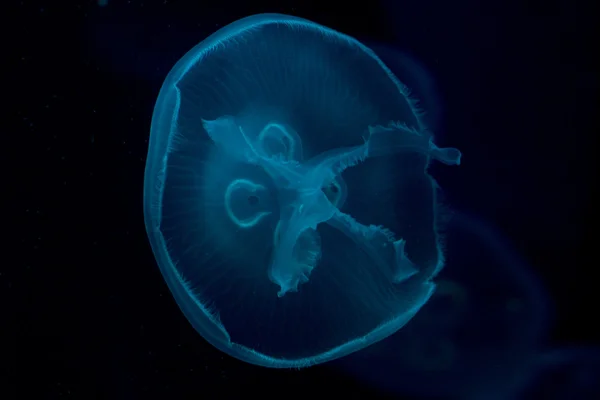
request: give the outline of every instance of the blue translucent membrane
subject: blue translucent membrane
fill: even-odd
[[[393,272],[393,280],[400,282],[415,274],[417,270],[404,252],[404,239],[394,239],[394,234],[383,227],[360,224],[350,216],[340,211],[321,189],[330,187],[343,171],[371,157],[377,157],[407,151],[422,153],[450,165],[459,164],[461,155],[456,149],[438,149],[429,138],[401,124],[392,124],[388,127],[369,127],[364,144],[353,147],[332,150],[301,163],[301,143],[297,134],[288,132],[282,125],[270,123],[255,137],[246,134],[242,126],[238,125],[233,117],[225,116],[213,121],[203,121],[204,128],[220,151],[217,158],[259,166],[266,172],[284,195],[279,204],[281,211],[277,227],[276,246],[269,270],[269,278],[279,286],[278,297],[290,291],[298,291],[298,284],[308,282],[311,271],[315,268],[320,258],[321,250],[317,226],[321,223],[327,223],[339,230],[367,252],[383,268],[390,268]],[[234,179],[226,188],[224,203],[228,218],[241,229],[251,229],[272,212],[261,209],[247,217],[238,217],[232,205],[236,199],[236,193],[241,192],[242,196],[267,190],[265,186],[247,179]],[[383,248],[389,245],[394,251],[394,258],[389,266],[380,254]],[[274,141],[276,145],[269,147],[268,140]]]
[[[408,91],[372,51],[350,37],[305,20],[279,15],[258,15],[238,21],[217,32],[186,54],[169,73],[159,95],[153,116],[145,182],[145,217],[148,234],[161,271],[183,313],[202,336],[219,349],[246,362],[271,367],[302,367],[338,358],[377,342],[404,326],[428,300],[436,287],[431,280],[445,265],[437,231],[436,181],[426,172],[431,160],[457,166],[462,158],[458,149],[437,147]]]
[[[364,43],[375,52],[378,56],[394,74],[394,75],[410,89],[411,95],[419,101],[419,107],[425,112],[421,114],[421,119],[425,122],[429,129],[436,133],[436,138],[439,138],[443,130],[444,108],[442,105],[441,95],[436,84],[435,76],[428,66],[419,61],[416,57],[391,44],[369,40]]]
[[[571,353],[545,353],[544,340],[548,326],[549,302],[545,292],[527,264],[515,253],[510,244],[500,233],[480,219],[457,212],[452,215],[445,230],[448,265],[437,278],[438,288],[430,300],[404,329],[368,349],[339,361],[338,366],[345,371],[382,391],[400,395],[410,395],[425,399],[434,398],[472,400],[504,400],[560,397],[527,397],[523,390],[529,386],[533,391],[538,384],[534,379],[537,375],[541,383],[547,372],[563,364],[568,357],[562,359],[557,356]],[[573,360],[574,365],[581,360]]]

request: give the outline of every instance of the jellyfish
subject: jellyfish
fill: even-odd
[[[554,365],[560,365],[555,350],[546,350],[543,345],[552,315],[548,295],[531,269],[513,249],[508,241],[491,225],[479,217],[457,210],[450,212],[445,230],[448,265],[437,277],[438,288],[429,301],[405,328],[366,350],[339,361],[338,368],[382,392],[432,398],[471,400],[502,400],[539,397],[521,397],[524,389],[534,385],[533,380]]]
[[[144,185],[144,211],[147,233],[160,270],[183,314],[200,334],[216,348],[244,362],[272,368],[301,368],[336,359],[367,347],[401,329],[431,297],[435,289],[434,279],[445,263],[437,227],[437,184],[427,170],[433,160],[445,165],[459,165],[462,153],[455,148],[437,147],[414,98],[372,50],[349,36],[301,18],[271,14],[247,17],[218,30],[187,53],[172,69],[162,85],[153,113]]]

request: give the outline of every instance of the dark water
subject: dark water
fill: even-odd
[[[4,155],[10,207],[5,207],[8,219],[18,224],[4,231],[10,238],[0,270],[1,295],[7,294],[1,375],[8,378],[6,400],[37,394],[41,398],[238,398],[242,396],[353,396],[361,398],[438,399],[598,399],[600,332],[596,324],[594,214],[597,187],[595,147],[598,81],[594,55],[591,8],[581,2],[504,2],[380,1],[362,2],[298,1],[219,2],[149,1],[9,2],[10,29],[4,61],[9,67],[5,88]],[[220,27],[242,17],[261,12],[277,12],[304,17],[353,36],[373,47],[388,62],[407,69],[417,96],[421,96],[439,145],[458,147],[465,154],[460,168],[432,168],[443,189],[443,203],[454,217],[446,228],[448,265],[440,277],[439,295],[399,334],[352,357],[302,371],[275,371],[247,365],[221,354],[198,335],[181,314],[159,272],[145,234],[141,204],[144,166],[152,111],[160,86],[169,69],[187,50]]]

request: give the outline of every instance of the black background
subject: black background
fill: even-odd
[[[8,307],[2,322],[9,338],[2,340],[6,399],[25,398],[34,392],[44,398],[217,398],[352,395],[362,398],[377,398],[373,389],[326,365],[301,371],[274,371],[243,364],[215,350],[192,329],[173,300],[156,265],[145,232],[142,211],[143,174],[152,111],[162,80],[175,61],[187,50],[219,27],[253,13],[276,12],[301,16],[359,38],[400,47],[425,63],[437,82],[445,113],[440,143],[460,148],[466,156],[454,183],[443,186],[449,202],[491,221],[532,265],[554,299],[557,320],[550,337],[558,344],[598,344],[597,303],[594,202],[597,197],[596,125],[598,81],[592,39],[593,9],[573,1],[495,2],[476,0],[449,2],[439,0],[350,2],[273,0],[241,1],[112,1],[104,8],[91,1],[8,1],[2,61],[10,70],[4,73],[3,160],[9,206],[4,208],[7,221],[15,221],[15,228],[4,229],[7,259],[1,264],[0,289]]]

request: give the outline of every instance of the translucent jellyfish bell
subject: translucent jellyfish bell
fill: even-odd
[[[160,92],[153,116],[145,180],[145,216],[148,234],[161,271],[181,309],[197,331],[215,347],[246,362],[271,367],[302,367],[338,358],[384,338],[404,326],[430,298],[435,286],[431,279],[444,265],[436,230],[436,183],[426,172],[431,159],[450,165],[459,164],[461,155],[455,148],[438,148],[402,84],[371,50],[352,38],[303,19],[271,14],[248,17],[226,26],[189,51],[169,73]]]
[[[344,371],[382,391],[396,396],[411,395],[421,398],[435,398],[469,400],[494,400],[552,398],[547,396],[521,396],[522,391],[533,377],[561,363],[560,358],[551,353],[540,358],[546,351],[543,347],[551,314],[548,296],[539,280],[499,231],[483,220],[465,213],[454,212],[445,229],[449,264],[437,278],[438,288],[430,300],[404,329],[364,351],[341,360],[337,363]]]

